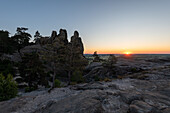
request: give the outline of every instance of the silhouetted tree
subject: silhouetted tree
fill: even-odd
[[[40,38],[42,37],[39,32],[40,31],[36,31],[34,36],[34,40],[35,42]]]
[[[9,73],[13,75],[15,74],[14,65],[14,63],[8,60],[0,60],[0,73],[2,73],[6,78]]]
[[[14,46],[12,41],[10,37],[9,36],[9,32],[7,31],[0,31],[0,55],[4,54],[4,53],[8,54],[12,54],[16,49],[15,46]]]
[[[20,49],[24,47],[29,45],[29,41],[31,37],[31,35],[25,31],[29,30],[27,29],[29,28],[20,27],[22,28],[18,27],[16,31],[16,34],[13,36],[11,38],[16,46],[19,53],[20,53]]]
[[[92,57],[98,56],[97,51],[95,51],[92,56],[94,56]]]
[[[97,53],[97,52],[96,50],[92,56],[94,57],[93,62],[100,62],[101,60]]]

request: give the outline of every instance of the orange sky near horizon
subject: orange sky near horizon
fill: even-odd
[[[170,54],[170,37],[169,39],[170,34],[169,33],[165,36],[158,36],[160,37],[152,36],[150,39],[149,36],[145,36],[145,38],[143,38],[141,37],[145,35],[141,35],[143,34],[137,35],[136,33],[136,36],[132,37],[133,32],[131,35],[129,35],[122,37],[118,38],[111,35],[109,36],[108,34],[108,37],[113,37],[111,38],[103,38],[99,36],[98,36],[99,38],[94,41],[96,43],[89,42],[91,41],[87,42],[86,43],[86,39],[84,43],[85,49],[84,53],[87,54],[93,54],[95,50],[96,52],[97,50],[98,54],[124,54],[125,52],[129,52],[132,54]],[[139,37],[140,38],[135,38],[135,37]],[[109,40],[111,41],[108,41]]]
[[[111,50],[97,49],[86,49],[88,50],[85,49],[84,53],[87,54],[93,54],[95,50],[96,51],[97,51],[98,54],[124,54],[128,52],[131,54],[170,54],[170,49],[161,49],[163,50],[159,49],[149,49],[147,50],[148,49],[143,50],[145,49],[141,50],[133,50],[135,49],[129,50],[131,49],[123,50],[117,50],[111,49],[113,50],[109,49]]]

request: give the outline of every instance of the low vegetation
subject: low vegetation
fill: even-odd
[[[72,75],[71,78],[71,82],[80,83],[84,82],[83,75],[82,77],[82,72],[78,70],[75,70]]]
[[[61,83],[60,80],[56,79],[55,80],[55,87],[59,87],[57,88],[61,87]]]
[[[13,78],[11,74],[8,74],[7,78],[4,78],[6,77],[2,74],[0,74],[0,101],[2,101],[7,100],[16,96],[17,96],[18,91],[17,84],[14,80],[13,82]]]

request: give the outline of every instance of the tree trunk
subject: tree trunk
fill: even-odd
[[[55,88],[55,82],[56,70],[54,65],[54,69],[53,72],[54,70],[53,77],[53,81],[52,88]]]
[[[18,52],[21,58],[22,58],[22,56],[19,48],[18,51]]]
[[[68,76],[69,80],[68,84],[70,84],[71,80],[71,71],[68,71]]]

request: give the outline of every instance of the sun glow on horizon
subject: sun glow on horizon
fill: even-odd
[[[133,53],[129,51],[125,51],[127,52],[124,52],[124,54],[129,55]]]
[[[137,54],[170,54],[170,52],[169,48],[163,49],[159,49],[155,50],[150,48],[138,49],[127,50],[117,49],[104,49],[98,48],[88,49],[86,47],[84,53],[87,54],[93,54],[95,50],[96,51],[97,51],[98,54],[122,54],[126,55]]]

